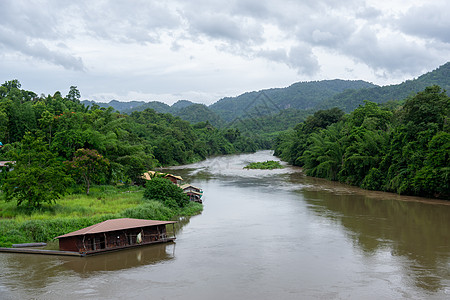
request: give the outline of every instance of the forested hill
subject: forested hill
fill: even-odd
[[[337,80],[329,80],[295,83],[288,87],[284,88],[275,88],[245,93],[239,96],[224,98],[211,105],[210,109],[220,115],[224,120],[228,122],[238,118],[245,117],[255,111],[262,115],[278,113],[282,110],[290,108],[299,109],[312,109],[321,103],[337,94],[349,89],[358,89],[376,87],[372,84],[364,81]]]
[[[92,106],[96,105],[103,108],[113,107],[116,111],[123,112],[127,110],[137,110],[137,108],[147,103],[144,101],[137,101],[123,102],[116,100],[112,100],[108,103],[92,101],[93,100],[84,100],[80,102],[86,106]]]
[[[338,107],[347,112],[351,112],[359,106],[363,104],[365,99],[377,103],[384,103],[393,100],[402,100],[418,92],[423,90],[428,86],[438,85],[449,93],[450,91],[450,61],[435,70],[425,74],[415,79],[406,81],[400,84],[380,87],[365,88],[357,90],[348,90],[342,93],[336,95],[320,104],[317,108],[324,109],[335,107]]]
[[[116,100],[113,100],[108,103],[97,102],[88,100],[83,100],[81,103],[87,106],[106,108],[110,107],[122,113],[129,114],[136,111],[143,111],[147,109],[152,109],[159,113],[169,113],[191,123],[205,122],[207,121],[214,126],[219,127],[224,125],[223,120],[214,112],[205,105],[191,102],[186,100],[179,100],[171,106],[159,101],[153,101],[149,102],[141,101],[121,102]]]
[[[184,100],[180,100],[171,106],[158,101],[145,102],[143,101],[121,102],[113,100],[109,103],[98,103],[86,100],[81,102],[86,105],[97,105],[101,107],[112,107],[120,112],[129,114],[134,111],[142,111],[145,109],[150,108],[160,113],[170,113],[183,119],[191,122],[204,121],[208,121],[215,126],[219,126],[237,119],[242,118],[254,117],[255,113],[260,117],[265,115],[276,114],[280,113],[283,109],[312,109],[321,103],[337,94],[349,89],[357,89],[375,87],[375,85],[361,80],[357,81],[341,80],[330,80],[307,82],[299,82],[285,88],[275,88],[245,93],[236,97],[230,97],[224,98],[209,106],[200,107],[199,104]]]

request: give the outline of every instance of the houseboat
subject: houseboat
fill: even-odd
[[[202,203],[202,199],[203,193],[202,189],[201,189],[190,184],[185,184],[179,187],[184,191],[184,193],[188,195],[190,200],[195,202]]]
[[[159,243],[171,242],[175,240],[175,236],[169,237],[166,230],[166,225],[170,224],[174,227],[175,221],[162,221],[126,218],[120,219],[112,219],[69,233],[56,237],[59,241],[59,250],[66,251],[77,252],[84,255],[96,254],[111,251],[152,244]]]

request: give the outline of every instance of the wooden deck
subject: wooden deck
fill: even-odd
[[[73,256],[85,256],[85,254],[69,251],[49,250],[42,249],[22,248],[0,248],[0,252],[16,253],[33,254],[52,255]]]
[[[111,248],[101,249],[94,251],[90,251],[83,253],[72,251],[48,250],[43,249],[23,248],[0,248],[0,252],[12,253],[35,254],[48,255],[71,256],[76,256],[81,257],[94,255],[111,252],[129,249],[139,247],[162,243],[167,243],[174,242],[175,238],[164,238],[166,239],[151,242],[131,245],[124,246],[115,248]]]

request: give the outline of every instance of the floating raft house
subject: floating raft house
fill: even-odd
[[[164,221],[124,218],[119,219],[112,219],[69,233],[56,237],[59,241],[59,250],[52,250],[24,248],[26,244],[19,248],[0,248],[0,252],[61,255],[78,256],[83,256],[108,252],[135,247],[160,243],[173,242],[176,236],[168,236],[166,228],[166,225],[172,224],[173,228],[173,235],[175,232],[174,227],[175,221]]]
[[[158,243],[171,242],[175,240],[175,237],[168,237],[166,230],[166,225],[177,223],[174,221],[162,221],[126,218],[108,220],[64,235],[56,237],[59,241],[59,247],[61,251],[71,251],[81,253],[86,255],[118,250],[133,247]]]

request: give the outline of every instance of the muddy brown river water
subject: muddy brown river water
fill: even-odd
[[[0,299],[424,299],[450,299],[450,203],[379,192],[371,192],[340,184],[304,176],[298,168],[289,167],[279,170],[242,170],[249,161],[276,160],[268,150],[252,154],[217,157],[196,164],[174,168],[171,172],[184,177],[186,181],[204,189],[204,210],[202,214],[180,222],[176,243],[151,246],[84,258],[0,253]]]

